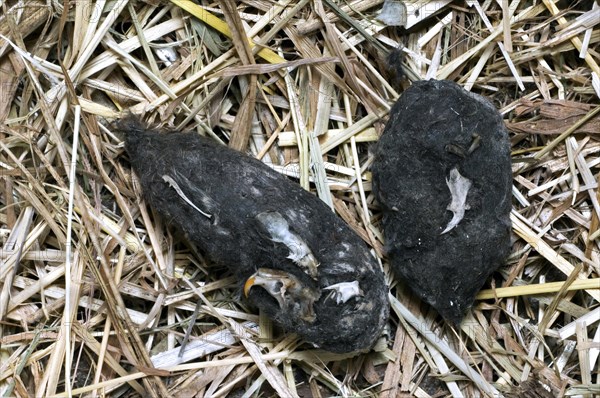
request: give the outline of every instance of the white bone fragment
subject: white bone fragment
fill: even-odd
[[[358,280],[351,282],[343,282],[339,283],[323,288],[323,290],[330,290],[333,292],[331,294],[336,301],[336,304],[345,303],[352,298],[358,296],[363,296],[364,294],[362,290],[360,289]]]
[[[316,280],[318,263],[307,244],[297,235],[290,231],[289,225],[282,215],[277,212],[263,212],[256,216],[259,222],[264,226],[271,236],[271,241],[282,243],[287,246],[290,252],[289,258],[305,270],[306,273]]]
[[[455,167],[450,171],[449,178],[445,179],[452,197],[451,202],[447,209],[453,212],[453,217],[441,234],[445,234],[457,226],[464,216],[465,212],[469,207],[466,203],[467,195],[472,183],[470,180],[462,176]]]
[[[167,175],[163,175],[162,177],[165,182],[174,189],[181,198],[193,208],[197,211],[203,215],[208,218],[211,218],[211,215],[199,209],[183,192],[175,180],[171,177]]]

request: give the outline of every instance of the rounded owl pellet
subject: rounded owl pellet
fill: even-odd
[[[392,109],[384,132],[378,143],[372,169],[374,193],[383,210],[382,221],[388,254],[393,269],[417,295],[437,309],[444,318],[458,324],[490,274],[504,261],[510,250],[510,221],[512,178],[509,139],[501,116],[490,102],[480,96],[466,91],[452,81],[418,81],[404,92]]]

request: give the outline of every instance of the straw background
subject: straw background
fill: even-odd
[[[407,29],[386,26],[376,20],[384,2],[376,0],[249,0],[243,1],[1,0],[0,15],[0,395],[20,397],[226,397],[544,397],[591,397],[600,394],[599,356],[600,350],[600,100],[600,6],[597,1],[508,0],[462,1],[405,1]],[[379,258],[391,290],[392,313],[387,331],[372,352],[351,357],[322,352],[283,332],[240,299],[237,280],[206,263],[145,204],[119,137],[112,132],[110,122],[126,112],[133,113],[158,126],[196,131],[261,159],[331,204],[337,214],[355,230]],[[487,283],[459,330],[448,325],[391,275],[384,253],[378,206],[371,195],[369,150],[383,130],[391,105],[412,80],[427,78],[448,79],[491,99],[502,114],[511,135],[514,180],[512,217],[514,236],[513,253]],[[177,351],[197,303],[200,311],[189,340],[196,353],[183,365]],[[389,50],[401,49],[390,70],[386,59]],[[402,61],[403,76],[394,72]]]

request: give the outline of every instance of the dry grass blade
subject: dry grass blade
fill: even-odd
[[[243,95],[243,100],[231,130],[229,146],[234,149],[238,150],[242,150],[247,147],[250,136],[252,123],[255,115],[254,111],[256,99],[257,87],[257,80],[256,75],[251,74],[246,81],[242,81],[245,87]],[[243,65],[253,65],[255,61],[241,20],[233,1],[224,1],[222,4],[225,16],[229,26],[234,46],[240,60]]]
[[[50,16],[51,10],[47,3],[40,1],[31,1],[25,3],[21,2],[15,3],[9,6],[7,3],[3,3],[3,7],[7,7],[0,16],[0,33],[4,36],[14,37],[14,33],[22,39],[27,37],[43,24],[47,22]],[[0,38],[0,57],[6,53],[8,48],[8,43]],[[16,32],[11,28],[18,27]]]
[[[446,343],[438,339],[432,331],[424,327],[425,322],[419,319],[398,301],[394,296],[390,295],[390,301],[394,310],[398,315],[402,317],[413,327],[419,331],[421,336],[426,339],[429,344],[437,350],[433,355],[439,354],[437,351],[441,352],[444,356],[456,366],[460,371],[477,384],[481,391],[492,396],[500,396],[499,392],[485,381],[477,372],[469,367]]]
[[[404,28],[388,27],[378,20],[384,1],[299,0],[193,1],[30,1],[6,0],[0,7],[0,396],[247,396],[483,397],[558,396],[589,397],[599,394],[600,326],[600,58],[600,7],[597,1],[440,1],[404,0]],[[111,122],[125,111],[140,115],[155,125],[195,131],[254,156],[319,196],[371,249],[386,273],[393,310],[387,332],[371,352],[339,355],[320,351],[283,331],[246,304],[235,276],[213,265],[143,202],[140,186]],[[460,327],[454,328],[410,293],[388,268],[380,210],[371,191],[372,146],[377,144],[394,101],[415,80],[434,77],[452,79],[471,91],[487,96],[503,115],[511,140],[514,168],[512,226],[515,236],[512,254],[485,286]],[[192,333],[181,358],[178,354],[187,329]],[[198,319],[190,326],[190,318],[200,299]]]
[[[558,292],[564,284],[564,282],[551,282],[553,283],[533,284],[485,290],[480,291],[477,296],[477,300],[482,300],[496,298],[500,298],[530,295],[542,294]],[[593,278],[591,279],[577,280],[570,284],[567,289],[568,291],[590,289],[600,289],[600,278]]]

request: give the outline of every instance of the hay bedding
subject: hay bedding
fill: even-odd
[[[0,389],[5,396],[245,396],[501,396],[591,396],[599,393],[598,359],[600,338],[598,151],[600,71],[597,1],[465,1],[407,2],[406,30],[379,25],[374,19],[384,2],[335,3],[331,1],[204,3],[175,0],[168,2],[2,2],[0,36],[1,204]],[[224,269],[212,267],[141,200],[140,188],[123,153],[122,140],[106,124],[123,110],[144,114],[149,123],[191,129],[254,155],[313,191],[333,208],[379,257],[391,288],[389,328],[373,352],[349,358],[316,350],[280,330],[238,298],[237,280]],[[489,280],[460,327],[451,327],[392,276],[382,248],[381,215],[371,193],[369,149],[383,129],[391,104],[413,79],[447,78],[494,101],[510,131],[514,177],[512,223],[514,242],[508,261]],[[404,78],[389,76],[384,65],[387,51],[403,43]],[[178,357],[178,347],[198,301],[201,308],[184,357]]]

